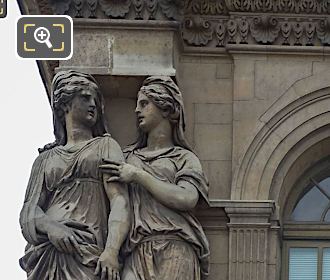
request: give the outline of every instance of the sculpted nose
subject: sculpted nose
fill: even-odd
[[[92,99],[90,103],[90,107],[94,109],[96,108],[96,103],[94,99]]]

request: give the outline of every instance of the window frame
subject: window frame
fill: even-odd
[[[289,280],[289,254],[290,248],[317,248],[318,250],[317,276],[317,280],[322,280],[322,275],[323,271],[322,267],[323,259],[323,249],[326,248],[330,248],[330,239],[329,241],[307,240],[285,240],[283,246],[282,268],[282,275],[281,279]]]

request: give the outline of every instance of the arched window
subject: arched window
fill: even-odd
[[[307,187],[307,192],[303,194],[303,197],[299,200],[291,214],[291,220],[299,222],[315,222],[322,223],[326,222],[330,223],[330,177],[325,177],[322,181],[318,182],[315,178],[311,177],[310,180],[310,186]]]
[[[286,206],[284,219],[283,236],[283,268],[282,280],[330,280],[330,160],[328,159],[317,164],[307,172],[303,177],[299,179],[290,196]]]

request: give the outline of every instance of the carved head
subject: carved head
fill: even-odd
[[[185,125],[184,112],[184,107],[182,95],[178,87],[170,77],[166,76],[151,76],[144,81],[139,93],[146,95],[153,104],[163,112],[164,112],[170,122],[172,126],[172,130],[173,140],[174,144],[191,150],[184,136]],[[144,132],[139,129],[139,136],[136,145],[137,149],[143,147],[146,145],[147,136]]]
[[[103,99],[96,81],[91,75],[72,70],[67,71],[61,71],[55,75],[52,84],[51,104],[53,112],[54,130],[56,141],[59,145],[64,145],[66,142],[65,111],[65,105],[70,105],[70,103],[77,94],[84,90],[93,90],[97,96],[96,100],[97,120],[95,126],[92,128],[94,137],[103,135],[106,131],[104,116]]]

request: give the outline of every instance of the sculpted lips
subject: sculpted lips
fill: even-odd
[[[138,115],[137,118],[139,123],[141,123],[143,121],[144,117],[142,115]]]
[[[94,117],[95,115],[95,110],[93,109],[89,109],[88,112],[91,117]]]

